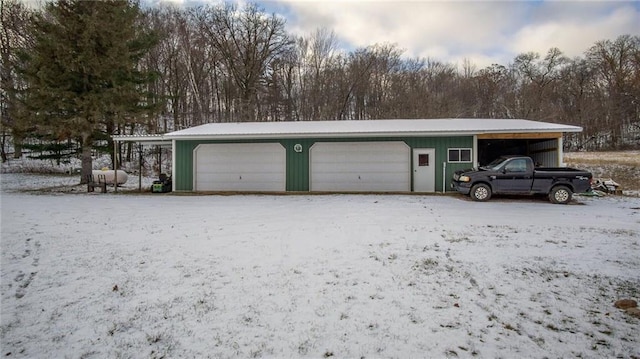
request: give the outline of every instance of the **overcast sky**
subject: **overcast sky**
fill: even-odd
[[[297,35],[307,35],[319,28],[324,27],[335,32],[343,49],[347,51],[379,43],[397,44],[408,58],[418,56],[446,62],[461,64],[465,58],[480,68],[496,63],[507,65],[519,53],[534,51],[543,55],[552,47],[557,47],[570,57],[579,56],[598,40],[613,39],[623,34],[640,35],[640,1],[493,1],[345,0],[269,0],[255,2],[269,13],[275,13],[286,18],[289,33]],[[180,3],[186,0],[169,0]]]

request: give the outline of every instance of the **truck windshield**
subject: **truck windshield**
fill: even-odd
[[[501,168],[504,163],[508,158],[509,157],[500,157],[482,167],[480,167],[486,170],[497,170],[500,168]]]

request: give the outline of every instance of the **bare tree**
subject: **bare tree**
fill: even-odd
[[[579,58],[574,58],[561,72],[560,79],[561,77],[560,85],[556,94],[556,100],[560,107],[560,113],[558,117],[558,122],[571,123],[582,126],[585,130],[581,133],[573,136],[573,141],[568,144],[576,149],[580,149],[589,144],[597,133],[597,120],[601,111],[602,96],[600,91],[594,86],[595,74],[594,70],[585,59]]]
[[[519,55],[515,59],[514,64],[514,68],[517,72],[520,83],[520,101],[519,114],[521,117],[547,120],[552,120],[558,116],[550,110],[552,107],[548,106],[553,87],[558,80],[562,66],[566,64],[568,60],[558,48],[551,48],[543,59],[540,59],[540,54],[531,52]]]
[[[609,142],[612,147],[619,147],[625,140],[628,132],[640,122],[640,72],[640,37],[627,35],[619,36],[615,41],[607,40],[599,41],[586,52],[587,59],[596,72],[595,84],[605,96],[605,110],[600,121],[599,130],[609,132]]]
[[[213,48],[220,53],[227,70],[239,90],[239,100],[240,104],[237,119],[241,121],[253,121],[258,120],[257,116],[258,94],[260,84],[271,61],[287,52],[292,43],[284,29],[284,20],[274,15],[268,16],[259,10],[256,5],[248,5],[240,9],[234,5],[226,4],[222,6],[202,8],[197,15],[202,32],[207,34]]]
[[[297,113],[299,120],[335,119],[335,111],[328,109],[335,107],[333,102],[335,81],[341,80],[334,77],[336,70],[341,71],[337,51],[337,39],[335,33],[325,28],[319,28],[306,37],[298,38],[295,44],[295,57],[297,63],[295,76],[299,109]]]
[[[591,141],[603,128],[616,127],[608,136],[617,136],[621,143],[628,143],[633,129],[638,127],[638,90],[640,81],[637,37],[628,36],[597,43],[584,57],[568,60],[558,48],[551,48],[546,54],[526,53],[518,55],[511,64],[496,64],[480,70],[468,59],[460,67],[434,59],[404,57],[401,49],[389,44],[375,44],[348,52],[339,52],[337,35],[329,29],[321,28],[292,42],[284,29],[284,20],[265,13],[254,5],[237,7],[230,4],[186,9],[159,10],[151,26],[167,34],[149,60],[149,66],[160,69],[162,75],[153,88],[167,96],[167,105],[158,128],[181,128],[208,122],[235,121],[329,120],[395,118],[480,117],[525,118],[582,125],[585,129],[575,143],[589,143],[596,147],[614,143],[608,140]]]

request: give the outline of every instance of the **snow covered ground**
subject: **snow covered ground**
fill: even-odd
[[[302,357],[373,358],[448,357],[640,357],[640,321],[613,307],[613,302],[620,298],[640,299],[640,197],[578,198],[566,207],[536,198],[498,199],[479,204],[461,196],[374,195],[200,196],[164,194],[127,194],[42,191],[19,192],[15,188],[36,188],[43,185],[72,186],[61,177],[1,174],[1,355],[10,358],[53,358]]]

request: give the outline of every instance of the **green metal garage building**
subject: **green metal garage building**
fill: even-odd
[[[508,154],[528,155],[544,166],[562,166],[562,139],[565,132],[581,132],[581,127],[517,119],[417,119],[407,120],[265,122],[241,123],[211,123],[165,134],[159,140],[171,143],[173,190],[204,192],[214,191],[271,192],[297,191],[327,192],[447,192],[454,171],[488,163],[498,156]],[[146,141],[140,137],[116,136],[115,141]],[[149,139],[158,142],[158,136]]]

